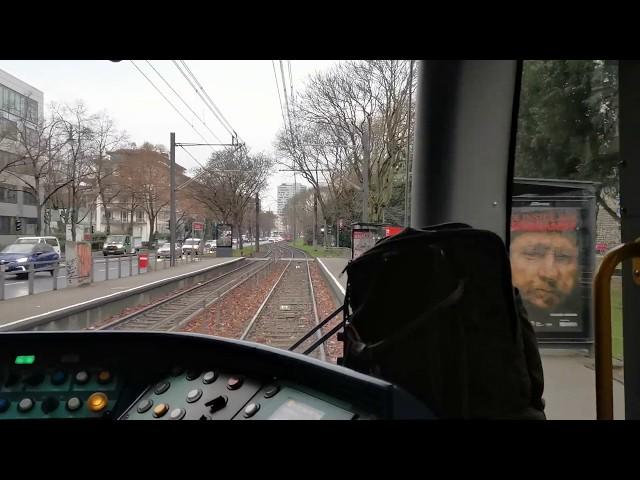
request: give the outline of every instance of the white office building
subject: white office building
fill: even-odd
[[[30,193],[23,191],[24,184],[17,176],[27,176],[21,171],[20,166],[15,164],[17,148],[18,130],[25,126],[29,132],[29,125],[35,126],[43,117],[43,92],[8,73],[0,68],[0,228],[0,245],[8,245],[20,236],[36,234],[37,214],[37,200]],[[25,178],[33,183],[33,177]],[[4,168],[8,165],[14,165],[14,167]]]
[[[277,215],[284,215],[287,203],[295,194],[306,190],[305,186],[298,183],[285,184],[278,185],[277,194]]]

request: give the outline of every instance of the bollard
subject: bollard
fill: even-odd
[[[153,256],[154,260],[154,264],[152,270],[153,271],[157,271],[157,254]]]
[[[138,252],[137,257],[137,274],[140,275],[140,255]]]
[[[5,271],[6,267],[3,263],[1,266],[0,264],[0,300],[4,300],[5,298]]]
[[[109,280],[109,256],[106,256],[105,259],[105,280]]]
[[[133,255],[129,255],[129,276],[132,276],[132,261]]]
[[[53,290],[56,291],[57,289],[57,281],[59,270],[59,262],[55,262],[57,263],[54,265],[53,284]],[[93,273],[91,275],[91,280],[93,283]],[[94,272],[92,267],[91,272]]]
[[[90,271],[90,282],[91,284],[94,283],[94,270],[97,265],[97,262],[92,257],[92,263]],[[54,283],[55,286],[57,283],[57,272],[54,278],[56,278],[56,280]],[[57,265],[59,266],[59,261]]]
[[[29,295],[33,295],[34,291],[34,264],[29,262],[28,267],[28,293]]]
[[[118,279],[122,278],[121,277],[121,269],[122,259],[120,258],[118,258]]]

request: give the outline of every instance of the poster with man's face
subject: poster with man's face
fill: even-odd
[[[583,233],[580,208],[575,208],[552,206],[528,206],[512,208],[510,254],[513,285],[519,289],[531,322],[537,331],[561,332],[581,330],[589,307],[584,303],[589,301],[581,280],[585,263],[583,243],[586,239]]]

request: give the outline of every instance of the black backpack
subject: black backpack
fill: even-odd
[[[503,241],[495,233],[475,229],[463,224],[446,224],[418,230],[408,228],[394,236],[383,239],[345,268],[348,278],[344,307],[344,357],[341,362],[344,366],[396,383],[419,398],[441,418],[503,418],[544,419],[543,372],[535,335],[517,291],[512,285],[509,260]]]

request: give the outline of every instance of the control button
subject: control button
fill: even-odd
[[[158,395],[165,393],[170,387],[170,382],[160,382],[162,383],[157,384],[154,391]]]
[[[57,371],[52,375],[51,379],[51,383],[54,385],[60,385],[64,383],[66,381],[67,375],[64,371]]]
[[[104,370],[99,372],[98,377],[98,383],[102,384],[106,384],[110,382],[112,379],[111,371],[110,373],[108,370]]]
[[[179,366],[175,366],[177,367],[173,367],[171,371],[172,376],[176,377],[182,375],[183,371],[184,373],[184,368],[183,368]]]
[[[103,410],[107,406],[108,402],[108,397],[104,393],[100,392],[96,392],[89,397],[87,402],[89,410],[93,412],[99,412]]]
[[[243,382],[243,377],[233,376],[231,377],[230,377],[227,383],[227,388],[230,390],[234,390],[239,389]]]
[[[163,403],[159,403],[153,410],[153,416],[157,418],[164,416],[169,409],[168,405]]]
[[[194,389],[190,391],[189,390],[187,397],[187,402],[192,403],[193,403],[200,399],[202,395],[202,390],[198,389]]]
[[[177,409],[172,410],[170,414],[170,419],[173,420],[178,420],[182,419],[185,415],[186,413],[184,409],[180,408],[175,408]]]
[[[50,413],[54,411],[58,408],[60,401],[56,398],[51,396],[44,399],[41,406],[43,412],[46,414]]]
[[[82,401],[77,397],[72,397],[67,401],[66,406],[67,410],[71,412],[78,410],[82,405]]]
[[[3,413],[8,410],[10,406],[10,402],[8,399],[0,398],[0,413]]]
[[[210,413],[214,413],[219,410],[225,407],[228,401],[228,397],[225,395],[221,395],[205,403],[205,406],[210,407]]]
[[[280,388],[278,385],[272,385],[267,388],[264,394],[265,399],[266,398],[270,398],[274,396],[279,392]]]
[[[201,372],[197,370],[188,370],[186,374],[186,379],[190,381],[194,380],[198,378],[199,378]]]
[[[256,414],[260,408],[260,404],[256,403],[251,403],[245,408],[244,412],[244,416],[245,418],[249,418]]]
[[[76,373],[75,377],[75,381],[79,384],[86,384],[89,379],[89,373],[83,370]]]
[[[33,408],[34,404],[33,400],[29,398],[24,398],[19,402],[18,407],[19,411],[24,413],[29,411]]]
[[[149,410],[152,406],[153,405],[153,401],[149,399],[144,399],[146,400],[143,400],[139,403],[137,408],[137,412],[142,414]]]
[[[5,381],[5,385],[6,387],[10,387],[14,385],[19,381],[19,375],[13,372],[10,372],[7,377]]]
[[[45,375],[41,372],[34,372],[25,379],[25,383],[26,383],[31,386],[37,386],[41,384],[44,380],[45,379]]]
[[[217,378],[217,373],[213,371],[207,371],[203,376],[203,383],[206,384],[210,384],[214,382]]]

